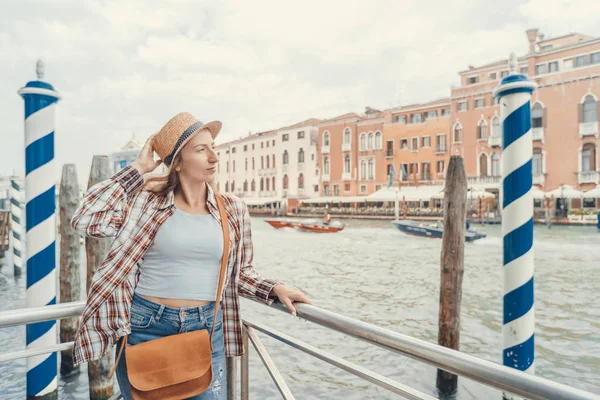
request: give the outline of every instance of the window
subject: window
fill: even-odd
[[[261,142],[261,148],[264,148],[264,142]]]
[[[596,171],[596,146],[592,143],[588,143],[583,146],[582,153],[582,172]]]
[[[344,132],[344,143],[346,144],[350,144],[351,142],[351,132],[349,128],[346,128]]]
[[[404,163],[400,165],[400,178],[402,181],[406,181],[407,180],[408,172],[408,164]]]
[[[574,59],[572,58],[568,59],[565,59],[563,62],[563,67],[565,71],[568,71],[573,69],[573,63]]]
[[[394,122],[395,121],[397,123],[401,123],[405,124],[406,122],[406,117],[405,115],[401,115],[399,116],[395,116]]]
[[[300,150],[298,152],[298,163],[304,163],[305,158],[304,157],[304,151],[301,147]]]
[[[360,179],[362,180],[366,180],[367,174],[366,175],[367,168],[367,164],[365,160],[362,160],[361,162],[360,175]]]
[[[510,71],[502,71],[501,74],[501,78],[503,78],[507,76],[508,76],[509,72]]]
[[[422,122],[422,116],[420,113],[416,113],[411,115],[411,123],[414,124],[418,124]]]
[[[548,64],[540,64],[536,65],[536,75],[546,74],[548,71]]]
[[[327,196],[331,195],[330,194],[329,187],[329,185],[324,185],[323,187],[324,191],[324,195]]]
[[[235,160],[233,160],[232,165],[232,172],[235,173],[236,171],[235,164]]]
[[[595,208],[595,204],[596,200],[595,198],[584,198],[583,201],[583,207],[586,208]]]
[[[272,142],[272,146],[275,146],[275,139],[273,139]]]
[[[269,169],[270,167],[270,157],[268,156],[266,156],[266,168]]]
[[[412,138],[411,145],[411,151],[418,151],[418,138]]]
[[[524,75],[527,75],[528,73],[528,67],[521,67],[520,69],[520,73]]]
[[[500,156],[496,153],[495,152],[492,156],[492,176],[497,177],[501,176],[500,175]]]
[[[255,148],[255,144],[252,144],[252,150],[256,149]]]
[[[435,111],[428,111],[426,115],[427,120],[428,119],[437,118],[437,111],[433,110]]]
[[[393,142],[392,140],[388,140],[386,144],[386,157],[391,157],[394,155]]]
[[[272,190],[275,191],[276,189],[275,177],[272,177]]]
[[[443,152],[445,152],[446,148],[446,135],[437,135],[436,151]]]
[[[255,170],[255,159],[253,156],[252,161],[252,170]]]
[[[232,182],[231,185],[231,192],[234,192],[235,190],[235,182]]]
[[[590,64],[590,55],[588,54],[584,55],[575,57],[575,67],[577,68],[586,66]]]
[[[462,126],[459,124],[457,124],[454,129],[454,143],[458,143],[462,142]]]
[[[439,160],[441,161],[437,161],[437,172],[438,174],[442,174],[444,173],[444,169],[445,165],[444,160]]]
[[[482,176],[486,176],[488,175],[487,168],[487,163],[488,159],[486,154],[481,154],[479,159],[480,173],[479,175]]]
[[[494,73],[490,73],[489,75],[489,79],[492,80],[496,80],[497,78],[497,74],[495,71]]]
[[[315,154],[311,154],[311,161],[314,161],[315,157]]]
[[[375,178],[374,167],[374,160],[372,159],[371,158],[368,162],[368,179],[373,179]]]
[[[451,112],[450,108],[445,108],[447,109],[442,109],[441,115],[444,116],[449,116]]]
[[[391,173],[391,170],[393,166],[390,164],[388,165],[387,166],[387,171],[386,176],[388,176],[389,177]]]
[[[266,141],[266,147],[269,148],[269,141]]]
[[[597,122],[597,109],[596,102],[593,96],[587,95],[582,106],[582,123],[593,122]]]
[[[264,169],[264,156],[261,156],[261,169]]]
[[[245,162],[245,171],[249,170],[248,169],[248,160],[246,157]]]
[[[559,70],[558,62],[556,61],[554,62],[550,62],[549,65],[549,72],[551,73],[556,72],[560,71]]]
[[[430,136],[425,136],[423,137],[422,138],[422,147],[430,147]]]
[[[225,184],[225,192],[227,193],[229,190],[229,184],[227,181]]]
[[[501,136],[500,124],[500,120],[497,116],[493,119],[492,123],[493,127],[492,128],[492,136],[497,137]]]
[[[351,184],[347,183],[344,186],[344,190],[347,192],[351,190]]]
[[[477,131],[477,139],[480,140],[486,140],[488,135],[488,126],[486,121],[485,120],[481,120],[478,124]]]
[[[304,178],[302,173],[300,173],[298,177],[298,187],[299,189],[303,189],[304,187]]]
[[[591,55],[591,64],[600,64],[600,52],[596,52]]]
[[[381,150],[382,148],[382,133],[378,131],[378,132],[375,133],[375,148]]]
[[[243,147],[243,151],[246,152],[248,147],[249,146],[245,145]]]
[[[476,76],[474,77],[468,77],[468,84],[474,84],[478,82],[478,77]]]
[[[228,174],[229,170],[229,161],[227,161],[226,164],[226,171]]]
[[[539,148],[534,148],[533,150],[532,163],[532,175],[535,176],[539,176],[543,174],[543,157],[542,150]]]
[[[541,51],[544,51],[552,49],[553,45],[552,44],[548,44],[546,45],[542,45],[541,47]]]
[[[325,132],[323,136],[323,146],[329,146],[330,144],[330,137],[329,132]]]
[[[276,161],[275,154],[273,154],[272,157],[272,167],[274,168],[277,166],[275,165]]]
[[[536,103],[533,108],[532,111],[531,115],[532,121],[532,128],[539,128],[543,126],[543,114],[544,114],[542,106],[538,103]]]
[[[297,139],[301,139],[305,138],[305,133],[304,131],[300,131],[298,132],[297,133]]]
[[[366,150],[366,134],[364,133],[362,133],[360,137],[360,150],[362,151]]]
[[[265,180],[266,187],[266,191],[270,191],[270,180],[271,179],[267,178]]]
[[[286,173],[283,178],[283,188],[284,190],[288,189],[289,179],[288,180],[288,176]]]
[[[256,183],[254,179],[253,179],[251,183],[251,191],[254,192],[256,191]]]
[[[319,187],[318,185],[314,185],[314,192],[317,193],[319,192]]]
[[[288,141],[289,141],[289,134],[283,134],[282,136],[282,140],[283,142]]]
[[[374,136],[372,132],[371,131],[368,135],[368,140],[367,145],[368,145],[367,149],[370,150],[374,149]]]
[[[287,165],[289,162],[289,155],[287,150],[285,150],[283,154],[283,159],[282,163],[283,165]]]
[[[476,99],[474,104],[475,108],[480,108],[485,107],[485,99],[483,98],[481,99]]]
[[[231,150],[231,153],[234,154],[236,153],[236,149],[234,146]]]
[[[425,180],[430,180],[430,164],[429,162],[425,162],[423,163],[422,164],[422,179]]]
[[[360,187],[360,191],[361,193],[365,193],[367,192],[366,185],[361,185]]]
[[[350,161],[350,156],[348,155],[346,155],[344,161],[344,173],[348,174],[349,173],[350,173],[351,166]]]
[[[408,139],[401,139],[400,142],[400,148],[403,150],[407,150],[408,148]]]
[[[324,161],[323,163],[324,169],[323,167],[324,173],[325,175],[329,175],[330,168],[329,164],[329,160],[328,157],[324,157]]]
[[[260,192],[264,191],[264,178],[261,178],[260,183]]]
[[[338,186],[337,184],[333,186],[334,190],[334,196],[339,196],[339,184]]]
[[[458,112],[462,112],[467,111],[467,101],[460,101],[462,102],[458,102],[457,106]]]

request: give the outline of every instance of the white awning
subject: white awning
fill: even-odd
[[[403,199],[407,201],[412,201],[429,200],[435,197],[438,193],[442,192],[442,197],[444,187],[439,185],[433,186],[415,186],[383,188],[367,197],[367,201],[372,202],[393,201],[397,200],[402,201]]]
[[[586,198],[600,198],[600,185],[597,185],[595,188],[590,190],[583,193],[583,197]]]
[[[358,203],[365,202],[368,196],[326,196],[322,197],[304,199],[300,200],[299,203],[306,204],[316,204],[339,203]]]
[[[281,197],[266,197],[262,198],[242,198],[243,201],[249,206],[256,206],[269,204],[273,203],[280,202],[282,201]]]
[[[552,196],[555,198],[564,198],[568,199],[581,198],[583,197],[583,193],[575,189],[569,185],[563,185],[558,188],[545,194],[549,197]]]

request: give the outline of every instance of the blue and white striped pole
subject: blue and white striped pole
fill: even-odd
[[[44,66],[40,59],[36,69],[38,80],[29,82],[17,92],[25,101],[25,169],[26,229],[27,253],[26,257],[27,289],[27,307],[36,307],[56,304],[56,221],[55,211],[56,207],[55,192],[56,175],[54,165],[55,104],[61,98],[51,85],[41,80],[44,74]],[[27,358],[27,399],[57,399],[57,357],[55,353],[31,357]],[[57,344],[57,329],[55,320],[27,325],[26,331],[27,348],[31,349],[52,346]]]
[[[503,365],[534,374],[534,325],[534,268],[533,245],[533,198],[531,193],[532,185],[532,146],[530,104],[531,96],[537,85],[525,76],[516,73],[517,61],[513,52],[509,62],[510,75],[502,79],[494,94],[499,100],[503,130],[502,174],[503,178],[502,226],[503,238],[503,334],[504,340]],[[506,399],[511,395],[505,394]]]
[[[22,231],[23,233],[22,225],[23,221],[22,214],[22,202],[23,200],[21,182],[16,176],[11,179],[10,199],[11,221],[12,240],[13,256],[14,276],[20,276],[22,271],[22,260],[24,249],[22,238]]]

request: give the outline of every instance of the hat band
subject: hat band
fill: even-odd
[[[198,121],[188,127],[182,134],[175,145],[171,153],[165,158],[164,163],[168,166],[170,166],[174,156],[177,152],[179,148],[185,140],[201,127],[205,125],[202,122]]]

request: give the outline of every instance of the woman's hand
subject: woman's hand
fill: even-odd
[[[153,144],[154,138],[156,135],[155,133],[148,138],[136,159],[131,165],[137,169],[142,175],[153,171],[162,163],[161,159],[154,161],[154,155]]]
[[[282,284],[278,284],[273,287],[272,291],[273,295],[277,297],[279,301],[283,303],[294,316],[296,316],[296,310],[292,303],[295,301],[308,304],[312,304],[312,302],[300,291],[286,286]]]

